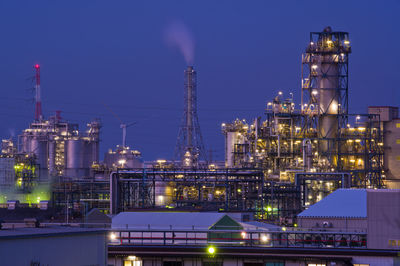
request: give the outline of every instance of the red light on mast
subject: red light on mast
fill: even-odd
[[[35,67],[37,69],[41,68],[40,67],[40,65],[39,64],[35,64],[34,68]]]

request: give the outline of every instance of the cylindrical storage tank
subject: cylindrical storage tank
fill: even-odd
[[[83,168],[83,149],[84,149],[82,140],[78,139],[69,139],[71,140],[66,141],[66,156],[65,154],[66,161],[65,166],[66,164],[66,175],[70,177],[80,177],[80,173],[82,168]]]
[[[48,161],[47,163],[48,156],[47,145],[47,141],[43,140],[39,140],[37,137],[33,137],[30,141],[30,152],[31,154],[35,154],[36,158],[36,163],[39,164],[40,168],[43,169],[48,167]]]
[[[39,142],[37,138],[32,136],[32,137],[29,138],[28,151],[31,154],[36,154],[34,155],[38,156],[39,144]]]
[[[138,157],[133,154],[127,154],[124,159],[126,160],[126,167],[129,168],[142,168],[144,167],[143,160],[139,157]]]
[[[21,139],[22,140],[21,147],[21,152],[30,153],[30,137],[28,135],[24,134]]]

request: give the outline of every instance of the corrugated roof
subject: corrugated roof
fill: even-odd
[[[150,229],[177,229],[186,230],[199,229],[197,230],[207,229],[214,224],[227,215],[223,213],[209,213],[187,212],[122,212],[112,218],[112,229],[123,229],[127,228],[134,229],[146,229],[150,227]],[[230,219],[234,220],[228,216]]]
[[[336,217],[367,218],[367,189],[338,189],[320,201],[315,204],[311,206],[306,210],[299,214],[298,217]]]

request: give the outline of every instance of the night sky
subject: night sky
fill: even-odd
[[[265,104],[281,90],[287,95],[292,91],[296,99],[300,98],[301,54],[309,42],[309,31],[322,31],[328,24],[335,31],[346,31],[350,33],[351,44],[349,98],[351,112],[366,112],[368,105],[398,105],[400,84],[400,1],[313,1],[309,0],[299,1],[166,1],[109,1],[92,0],[68,1],[0,1],[0,81],[2,93],[0,100],[0,138],[16,136],[32,121],[34,108],[31,78],[34,74],[33,64],[41,64],[43,108],[45,119],[60,109],[64,118],[85,128],[87,121],[102,118],[101,153],[121,143],[120,123],[105,106],[105,102],[125,123],[138,122],[128,129],[127,141],[129,146],[141,150],[144,160],[172,159],[183,111],[183,70],[187,67],[183,55],[166,41],[165,32],[171,24],[185,25],[190,31],[195,45],[194,66],[198,73],[198,114],[206,149],[211,149],[214,158],[223,159],[224,141],[220,126],[222,122],[230,122],[237,117],[249,119],[263,115]]]

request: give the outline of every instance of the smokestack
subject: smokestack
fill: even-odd
[[[43,118],[42,113],[41,98],[40,79],[40,65],[38,64],[37,63],[34,67],[36,71],[35,78],[36,82],[35,89],[36,94],[35,97],[35,120],[37,121],[41,121]]]

